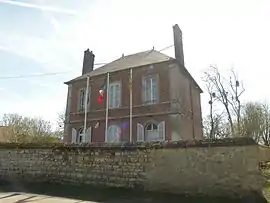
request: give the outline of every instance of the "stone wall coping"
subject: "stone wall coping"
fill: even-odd
[[[49,148],[56,149],[82,149],[80,148],[87,149],[117,149],[132,150],[149,149],[172,148],[188,148],[215,147],[240,146],[257,145],[257,143],[251,138],[240,137],[242,138],[231,138],[211,140],[212,139],[198,140],[174,141],[156,142],[152,142],[148,143],[144,142],[128,143],[99,143],[75,144],[53,143],[0,143],[0,149],[8,149],[6,148],[15,149],[51,149]]]

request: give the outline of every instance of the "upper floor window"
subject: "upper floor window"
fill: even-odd
[[[157,103],[158,94],[157,81],[157,76],[149,76],[151,77],[147,77],[143,78],[143,103],[148,104],[152,104]]]
[[[108,129],[107,138],[107,142],[118,142],[120,141],[121,133],[121,128],[119,126],[115,125],[110,125]]]
[[[121,103],[121,83],[119,82],[114,82],[116,83],[111,83],[109,86],[109,108],[116,108],[120,107]]]
[[[85,107],[85,100],[86,88],[83,88],[79,90],[79,100],[78,111],[84,111]],[[90,97],[90,87],[89,89],[87,101],[88,107],[89,109]]]

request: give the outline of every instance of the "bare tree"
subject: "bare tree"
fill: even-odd
[[[207,138],[214,139],[216,138],[216,135],[219,127],[220,115],[215,115],[214,112],[214,103],[216,100],[216,95],[214,91],[213,84],[208,79],[208,77],[204,77],[206,78],[203,78],[206,85],[207,91],[209,97],[209,101],[208,103],[210,107],[209,112],[209,117],[208,115],[205,119],[204,126],[204,134]]]
[[[235,70],[231,70],[232,76],[230,76],[229,86],[230,85],[229,93],[231,97],[228,101],[230,104],[233,110],[235,115],[236,115],[237,125],[237,133],[240,133],[241,123],[240,124],[241,116],[241,104],[240,97],[244,92],[245,91],[242,81],[240,85],[240,82],[237,77],[235,72],[233,71]]]
[[[210,71],[206,72],[205,73],[205,77],[207,82],[212,85],[213,89],[213,91],[215,94],[215,98],[222,104],[225,109],[227,115],[227,119],[229,123],[231,131],[231,132],[234,136],[234,131],[233,118],[230,109],[230,100],[228,92],[228,88],[216,66],[210,66]]]
[[[270,110],[268,104],[264,103],[266,104],[261,105],[263,106],[263,114],[264,122],[262,131],[261,136],[263,141],[265,145],[269,146],[270,144]]]
[[[204,129],[204,137],[208,139],[220,139],[228,137],[230,133],[229,132],[231,131],[229,131],[227,123],[225,122],[224,121],[222,114],[215,114],[217,113],[213,114],[213,118],[211,119],[209,114],[208,116],[204,118],[203,127],[204,125],[203,131]]]
[[[224,77],[223,77],[216,66],[211,65],[209,71],[205,72],[205,81],[207,85],[207,86],[211,88],[210,103],[213,98],[212,99],[213,95],[217,101],[223,106],[227,117],[228,122],[230,127],[231,135],[235,136],[235,129],[237,129],[237,134],[239,134],[241,126],[241,102],[240,97],[244,92],[245,90],[242,82],[241,85],[235,72],[232,69],[230,79],[228,80]],[[234,120],[236,119],[237,123],[236,127],[234,121]],[[210,110],[212,108],[211,104],[210,106]],[[209,92],[209,88],[208,87],[208,92]],[[210,114],[211,116],[211,111]]]
[[[63,111],[61,112],[59,112],[58,115],[57,123],[58,125],[58,131],[62,133],[64,132],[64,128],[65,118],[65,112]]]

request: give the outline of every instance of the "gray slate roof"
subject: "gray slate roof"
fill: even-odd
[[[130,55],[125,56],[118,59],[103,66],[99,68],[95,69],[89,73],[78,77],[66,83],[68,83],[85,78],[88,74],[91,78],[91,76],[95,76],[104,74],[108,72],[112,72],[131,68],[136,67],[152,64],[167,61],[175,59],[171,57],[170,57],[155,50],[148,50],[150,51],[141,52]]]

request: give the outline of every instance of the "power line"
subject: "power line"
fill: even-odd
[[[50,73],[38,74],[28,75],[14,76],[0,77],[0,79],[12,79],[23,78],[38,77],[48,76],[53,75],[57,75],[67,73],[71,71],[65,71],[63,72],[54,72]]]
[[[170,48],[174,46],[175,45],[171,45],[169,46],[164,48],[158,51],[160,52]]]
[[[38,77],[42,77],[54,75],[58,75],[68,73],[72,71],[73,70],[69,70],[69,71],[58,72],[54,72],[39,74],[26,75],[14,76],[8,76],[0,77],[0,80],[5,79],[14,79],[25,78]],[[174,46],[175,45],[172,45],[168,46],[158,51],[160,52],[170,48]],[[107,63],[96,63],[93,65],[105,65],[109,63]]]

